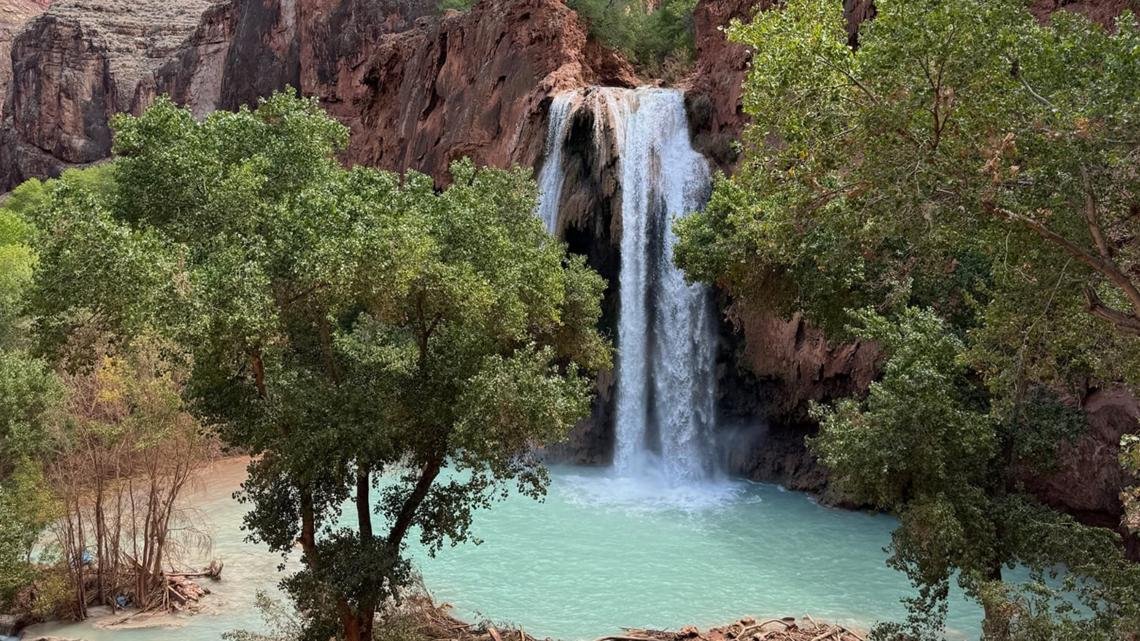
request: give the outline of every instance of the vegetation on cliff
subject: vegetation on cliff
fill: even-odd
[[[690,62],[694,51],[693,11],[697,0],[664,0],[660,2],[648,2],[644,0],[569,0],[568,4],[587,20],[592,34],[604,44],[621,52],[652,75],[669,75],[669,66],[684,66]]]
[[[881,628],[880,633],[938,636],[948,582],[955,579],[987,608],[987,633],[994,638],[1033,638],[1047,629],[1088,638],[1119,639],[1140,628],[1140,570],[1124,562],[1112,531],[1088,528],[1033,501],[1021,488],[1020,473],[1049,465],[1056,447],[1083,427],[1072,406],[1097,386],[1140,383],[1140,281],[1135,277],[1140,148],[1140,26],[1127,14],[1111,32],[1063,11],[1041,26],[1016,2],[877,2],[878,16],[860,29],[858,48],[851,48],[841,6],[828,0],[798,0],[731,29],[732,38],[755,50],[743,97],[751,124],[739,175],[720,180],[707,210],[679,222],[678,260],[693,278],[720,284],[749,303],[802,312],[837,336],[853,334],[880,342],[887,352],[884,376],[866,398],[815,409],[823,428],[812,446],[852,497],[896,512],[903,521],[892,542],[892,561],[922,589],[908,626]],[[1044,578],[1062,564],[1089,580],[1066,586],[1081,592],[1087,611],[1074,612]],[[1001,581],[1004,568],[1019,564],[1034,569],[1034,580],[1021,588]]]
[[[566,4],[575,10],[589,24],[590,34],[604,45],[620,52],[650,75],[661,77],[673,75],[690,64],[695,49],[693,14],[698,0],[566,0]],[[440,10],[469,10],[476,0],[439,0]]]

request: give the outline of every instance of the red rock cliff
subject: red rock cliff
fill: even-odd
[[[449,161],[467,154],[488,165],[533,164],[541,152],[545,122],[544,100],[552,91],[594,83],[632,84],[636,80],[629,64],[590,41],[579,17],[558,0],[482,0],[470,12],[438,15],[436,0],[238,0],[212,3],[208,0],[59,0],[48,12],[31,22],[12,44],[11,66],[17,80],[6,94],[0,157],[0,190],[29,177],[57,174],[62,168],[103,158],[110,153],[109,116],[118,111],[140,112],[160,93],[168,93],[201,116],[217,108],[231,109],[289,85],[321,98],[331,113],[353,129],[352,145],[346,160],[400,170],[415,168],[443,179]]]
[[[12,72],[11,64],[6,64],[10,59],[12,41],[22,30],[27,22],[44,11],[50,5],[50,0],[0,0],[0,121],[2,121],[4,110],[4,98],[11,80]]]

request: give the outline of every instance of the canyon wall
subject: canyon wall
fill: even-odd
[[[353,132],[345,160],[396,170],[418,169],[446,183],[448,163],[466,155],[483,164],[540,166],[545,141],[547,110],[553,92],[595,84],[630,86],[640,83],[631,65],[590,38],[582,21],[559,0],[481,0],[468,12],[439,13],[437,0],[55,0],[0,0],[0,192],[31,176],[54,176],[65,168],[102,159],[110,153],[110,117],[118,111],[139,112],[164,93],[202,117],[216,109],[233,109],[289,85],[315,97]],[[723,458],[734,473],[810,491],[826,491],[826,474],[807,452],[802,439],[815,428],[806,415],[806,404],[864,391],[875,375],[878,353],[873,344],[834,345],[801,318],[784,319],[722,299],[724,311],[719,366]],[[699,0],[695,13],[696,61],[684,89],[694,145],[727,172],[737,161],[734,145],[747,122],[741,104],[741,86],[749,64],[749,50],[726,40],[722,26],[769,8],[773,0]],[[1120,511],[1116,492],[1123,481],[1114,458],[1120,432],[1135,429],[1136,400],[1116,389],[1089,395],[1090,432],[1064,454],[1060,472],[1030,484],[1045,500],[1094,521],[1109,522]],[[564,161],[568,166],[563,234],[569,244],[614,284],[617,280],[621,223],[615,159],[593,147],[593,123],[585,116],[572,124]],[[607,375],[597,382],[601,397],[592,416],[559,451],[562,457],[583,463],[608,461],[612,442],[612,382]],[[1078,11],[1106,23],[1134,0],[1088,1],[1036,0],[1031,7],[1043,19],[1058,9]],[[859,23],[875,15],[871,0],[844,0],[852,43],[857,41]],[[616,287],[609,288],[604,305],[610,336],[616,333]]]
[[[7,95],[7,91],[12,77],[12,66],[8,63],[11,59],[11,47],[15,38],[33,18],[44,12],[50,4],[50,0],[0,0],[0,122],[2,122],[4,111],[4,105],[3,96]]]
[[[352,130],[352,144],[344,159],[395,170],[418,169],[444,181],[450,161],[466,155],[489,165],[536,164],[543,148],[547,97],[558,90],[592,84],[633,85],[637,80],[629,63],[591,41],[579,17],[558,0],[483,0],[466,12],[439,13],[436,0],[227,0],[59,0],[12,39],[10,68],[15,79],[3,94],[3,120],[0,126],[0,191],[30,177],[58,175],[65,167],[99,160],[110,154],[110,117],[120,111],[138,113],[164,92],[202,117],[214,109],[234,109],[289,85],[321,99],[325,107]]]

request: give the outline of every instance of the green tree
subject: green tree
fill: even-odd
[[[606,45],[622,52],[636,64],[646,69],[652,74],[667,73],[666,63],[688,63],[695,52],[693,14],[697,0],[669,0],[653,3],[642,0],[570,0],[568,4],[586,20],[592,35]]]
[[[743,304],[803,312],[836,336],[859,335],[882,342],[888,357],[882,378],[865,398],[815,410],[823,425],[814,447],[849,493],[901,516],[891,560],[921,587],[910,628],[938,628],[948,582],[953,574],[987,608],[987,631],[992,637],[1030,636],[1041,629],[1115,639],[1135,628],[1140,578],[1120,557],[1113,532],[1086,528],[1025,498],[1013,469],[1048,465],[1058,443],[1080,432],[1082,420],[1062,399],[1079,400],[1095,385],[1140,382],[1140,343],[1136,339],[1135,277],[1140,104],[1140,29],[1128,14],[1109,32],[1067,11],[1040,25],[1017,1],[882,0],[875,19],[861,26],[857,48],[850,47],[841,6],[828,0],[791,0],[779,11],[764,12],[750,24],[733,24],[730,36],[755,50],[744,93],[745,111],[752,117],[738,174],[719,179],[707,210],[679,221],[677,260],[692,278],[721,284]],[[1008,563],[1024,563],[1040,575],[1058,562],[1093,581],[1072,586],[1092,608],[1083,620],[1039,580],[1027,592],[999,581]]]
[[[34,247],[36,231],[32,223],[36,213],[48,203],[50,190],[60,182],[78,183],[93,188],[107,181],[108,169],[67,170],[60,181],[28,180],[0,199],[0,604],[12,605],[10,599],[36,581],[49,580],[32,561],[32,548],[56,513],[56,505],[43,477],[42,464],[51,445],[51,428],[62,411],[63,387],[47,361],[32,353],[32,326],[28,318],[27,302],[38,260]],[[42,600],[48,609],[55,605]]]
[[[921,592],[910,602],[912,614],[906,625],[881,625],[876,634],[884,639],[900,633],[919,638],[940,638],[948,587],[955,575],[967,594],[986,606],[986,638],[1034,638],[1027,632],[1035,626],[1072,635],[1060,638],[1117,639],[1140,624],[1140,569],[1124,560],[1113,532],[1082,526],[1073,519],[1047,509],[1020,490],[1015,471],[1040,464],[1049,449],[1035,449],[1033,439],[1040,436],[1019,425],[1002,424],[987,406],[987,396],[965,363],[965,346],[933,311],[907,308],[893,321],[869,310],[854,314],[853,331],[862,338],[879,342],[889,355],[881,380],[873,383],[865,400],[844,400],[833,406],[812,409],[822,428],[811,444],[842,489],[856,500],[898,514],[901,524],[892,536],[890,565],[906,573]],[[1028,567],[1032,577],[1026,585],[1003,584],[1003,568]],[[1064,594],[1076,594],[1088,609],[1077,612]],[[1029,423],[1040,431],[1057,424],[1044,419]],[[1056,435],[1041,440],[1052,445]]]
[[[38,462],[48,445],[47,426],[62,397],[61,386],[44,362],[31,356],[24,350],[0,349],[0,607],[10,607],[15,596],[37,577],[32,555],[34,545],[51,518],[52,508],[50,497],[44,485]]]
[[[137,326],[157,326],[189,349],[193,367],[187,386],[196,414],[217,428],[227,442],[256,456],[240,497],[252,507],[245,520],[250,537],[285,555],[302,548],[302,569],[282,582],[304,616],[306,639],[369,639],[378,606],[406,585],[409,569],[403,546],[414,528],[430,549],[467,539],[474,509],[489,504],[512,484],[531,496],[543,493],[547,479],[541,464],[527,454],[532,444],[561,438],[588,410],[591,373],[610,364],[608,345],[596,330],[604,281],[546,233],[533,215],[536,187],[525,171],[478,170],[466,160],[452,166],[453,186],[438,193],[429,178],[415,173],[402,177],[366,168],[342,169],[335,155],[346,143],[346,129],[327,117],[314,102],[279,93],[252,110],[213,114],[202,122],[163,99],[141,116],[115,120],[116,190],[105,206],[83,192],[56,191],[57,204],[52,250],[43,252],[42,326],[54,335],[83,309],[96,310],[107,326],[128,336]],[[130,286],[109,286],[108,272],[90,273],[105,254],[105,267]]]
[[[744,108],[754,121],[745,136],[745,157],[737,177],[721,181],[709,209],[680,223],[679,260],[693,277],[717,282],[788,310],[802,308],[823,325],[841,331],[847,310],[872,305],[884,311],[912,304],[930,306],[959,325],[975,322],[981,313],[989,325],[1009,322],[1025,333],[1027,316],[1041,315],[1047,322],[1082,306],[1109,323],[1067,322],[1073,334],[1053,337],[1120,347],[1119,335],[1134,335],[1129,315],[1136,233],[1137,151],[1135,124],[1140,113],[1140,32],[1132,15],[1125,15],[1111,34],[1070,12],[1058,12],[1047,27],[1039,24],[1016,2],[881,2],[876,19],[862,26],[858,49],[849,48],[841,9],[826,0],[800,0],[731,29],[731,38],[754,47],[753,69],[745,83]],[[1036,303],[1014,319],[1007,310],[984,308],[991,299],[1007,300],[1022,291]],[[1122,352],[1135,357],[1134,340]]]
[[[55,505],[38,468],[31,459],[22,459],[6,479],[0,483],[0,606],[9,612],[17,606],[15,601],[20,592],[33,583],[39,574],[33,558],[34,547],[45,527],[55,515]]]

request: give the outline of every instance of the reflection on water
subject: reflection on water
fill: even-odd
[[[709,625],[731,621],[743,615],[811,615],[865,628],[869,622],[904,615],[898,599],[911,593],[904,576],[886,567],[884,550],[895,522],[889,517],[830,509],[775,486],[729,481],[671,485],[665,481],[616,478],[601,470],[558,467],[551,470],[552,486],[544,503],[516,496],[477,516],[472,533],[484,543],[443,549],[434,560],[414,548],[426,584],[438,598],[454,605],[461,616],[522,625],[531,634],[566,639],[590,639],[627,627],[676,628],[686,624]],[[222,582],[206,584],[214,591],[203,614],[170,618],[178,627],[106,630],[91,622],[66,626],[38,626],[33,632],[92,641],[206,641],[234,628],[261,629],[253,603],[256,591],[275,588],[280,558],[244,541],[239,527],[243,508],[229,497],[241,479],[243,461],[225,461],[212,471],[195,498],[214,537],[213,556],[226,562]],[[977,638],[981,612],[956,595],[949,619],[956,637]]]

